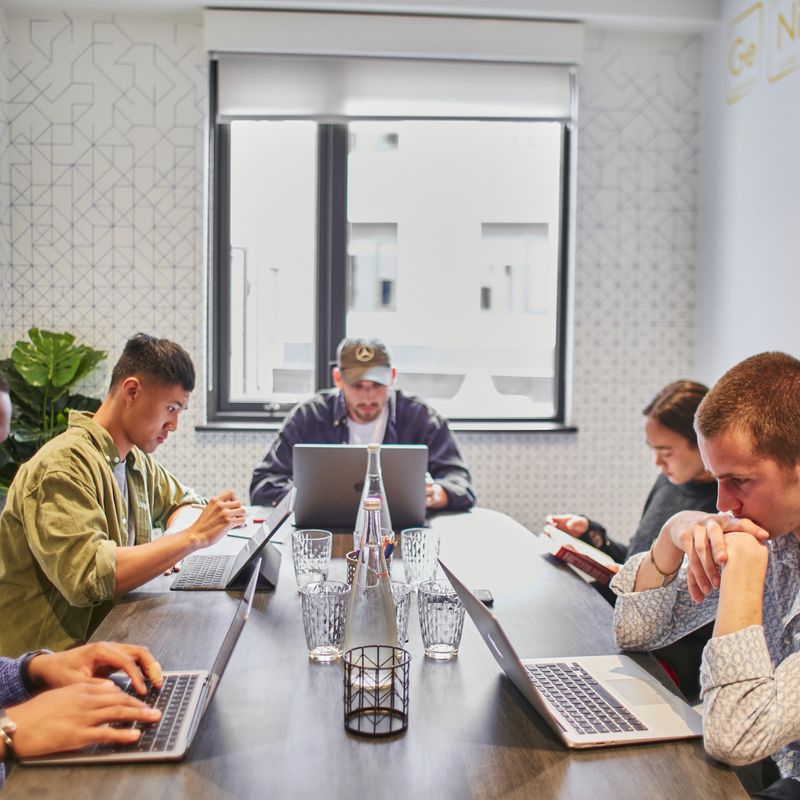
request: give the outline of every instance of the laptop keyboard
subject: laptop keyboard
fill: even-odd
[[[206,556],[193,556],[185,561],[171,586],[172,589],[202,588],[224,588],[223,576],[233,556],[208,555]]]
[[[121,728],[136,727],[142,730],[141,736],[137,742],[128,744],[105,743],[97,746],[96,754],[139,752],[168,752],[174,748],[183,725],[187,709],[197,681],[203,675],[191,674],[167,675],[160,690],[150,685],[146,697],[139,695],[131,685],[126,689],[127,693],[141,700],[147,705],[158,709],[163,713],[159,722],[148,724],[123,722],[113,723],[113,727]]]
[[[576,663],[561,662],[527,665],[526,668],[538,689],[547,700],[579,733],[588,734],[614,732],[644,731],[649,729],[639,719],[607,691],[584,669]]]

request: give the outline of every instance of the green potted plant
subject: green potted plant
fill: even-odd
[[[7,377],[13,411],[9,438],[0,445],[0,496],[5,495],[20,465],[27,460],[45,443],[66,429],[69,410],[97,410],[101,400],[70,392],[73,386],[92,371],[108,353],[83,345],[77,345],[72,334],[46,331],[33,327],[28,332],[29,341],[17,341],[9,358],[0,360],[0,369]]]

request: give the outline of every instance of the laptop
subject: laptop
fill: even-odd
[[[74,752],[22,759],[20,763],[42,765],[87,764],[105,762],[145,762],[171,760],[179,760],[184,757],[215,692],[250,612],[261,565],[259,560],[254,563],[251,576],[210,671],[171,671],[163,673],[164,683],[160,690],[151,686],[147,696],[143,698],[135,692],[127,676],[117,682],[125,691],[162,711],[162,718],[156,723],[147,724],[135,723],[142,731],[139,741],[131,744],[99,744]],[[112,723],[117,727],[130,727],[131,723]]]
[[[332,444],[296,444],[293,448],[293,466],[294,482],[297,492],[294,511],[296,527],[313,527],[354,529],[368,461],[366,445]],[[426,516],[425,493],[425,476],[428,466],[428,449],[426,445],[398,445],[381,445],[380,454],[382,475],[393,526],[396,530],[424,525]]]
[[[628,656],[621,655],[520,659],[497,619],[440,560],[440,564],[495,659],[508,677],[569,748],[588,748],[698,737],[702,736],[702,717],[683,700],[674,694]]]
[[[259,556],[291,512],[295,492],[290,491],[270,513],[269,517],[260,526],[244,547],[235,555],[218,554],[194,555],[183,560],[180,571],[170,585],[170,590],[224,590],[242,585],[249,573],[248,566]],[[266,561],[281,554],[267,553]],[[276,582],[271,578],[270,583]]]

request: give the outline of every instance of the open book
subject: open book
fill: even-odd
[[[545,525],[543,531],[544,540],[551,554],[602,584],[607,585],[615,574],[620,565],[609,556],[591,545],[562,531],[551,525]]]

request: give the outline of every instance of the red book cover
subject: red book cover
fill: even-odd
[[[562,545],[553,555],[561,560],[571,564],[589,575],[603,585],[608,585],[611,579],[616,573],[608,567],[583,554]]]
[[[549,551],[555,557],[577,568],[598,582],[607,586],[620,566],[609,556],[598,549],[550,525],[546,525],[542,533],[547,539]]]

